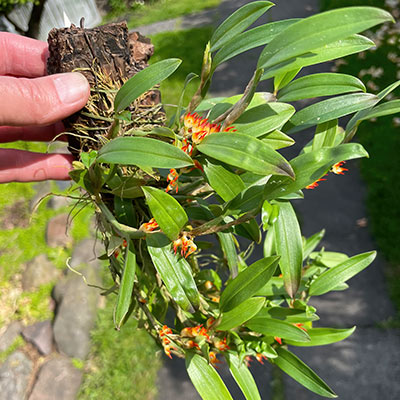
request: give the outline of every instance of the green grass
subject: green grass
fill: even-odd
[[[98,312],[97,327],[92,333],[92,349],[86,367],[86,371],[80,393],[78,397],[79,400],[101,400],[105,399],[132,400],[152,400],[156,394],[156,380],[157,372],[160,366],[160,360],[155,354],[157,349],[152,338],[144,331],[137,329],[136,322],[133,318],[129,319],[119,332],[114,329],[112,318],[115,296],[111,295],[107,300],[106,307]]]
[[[162,102],[165,104],[177,104],[181,95],[184,81],[187,75],[192,72],[200,75],[204,49],[212,33],[212,28],[199,28],[184,31],[160,33],[150,37],[155,47],[155,52],[151,59],[151,64],[168,58],[178,58],[182,60],[182,63],[176,72],[169,78],[161,84]],[[187,105],[198,86],[200,80],[196,79],[187,86],[183,104]],[[175,108],[167,107],[166,105],[166,110],[169,116],[175,112]]]
[[[174,18],[193,13],[209,8],[215,7],[219,5],[222,0],[204,0],[200,1],[186,0],[151,0],[142,5],[135,4],[130,10],[123,1],[117,0],[113,0],[114,4],[113,11],[108,14],[105,19],[108,21],[122,16],[128,20],[128,27],[133,28],[138,26],[150,24],[156,22]]]
[[[358,130],[356,138],[368,151],[370,158],[361,160],[361,172],[367,186],[367,202],[369,225],[379,249],[389,262],[386,272],[388,283],[392,298],[400,311],[400,208],[398,204],[400,196],[400,170],[397,165],[399,159],[400,137],[398,133],[400,122],[390,115],[370,122],[363,122]],[[345,64],[340,65],[338,72],[346,73],[357,76],[364,82],[370,92],[376,93],[397,80],[398,68],[394,59],[400,57],[400,52],[398,46],[400,39],[400,33],[394,30],[385,32],[376,50],[345,58]],[[322,0],[323,9],[353,5],[361,5],[383,6],[382,1],[378,0],[338,0],[334,1]],[[400,88],[394,92],[395,97],[400,97]]]

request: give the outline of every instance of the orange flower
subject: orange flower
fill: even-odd
[[[209,358],[210,362],[213,366],[217,366],[215,365],[222,362],[218,360],[216,353],[211,351],[210,353],[209,351]]]
[[[188,340],[190,341],[187,341],[185,345],[187,349],[193,348],[200,349],[199,345],[195,342],[192,340]]]
[[[224,340],[219,340],[214,343],[215,347],[220,351],[225,351],[230,349],[230,347],[226,344],[227,338],[222,339]]]
[[[206,324],[207,329],[209,329],[215,322],[215,318],[213,317],[211,317],[207,319]]]
[[[166,325],[164,325],[159,332],[159,336],[162,337],[166,335],[172,334],[172,330]]]
[[[176,253],[179,247],[181,247],[181,256],[183,256],[186,258],[197,250],[197,247],[193,241],[193,240],[184,235],[182,235],[182,237],[178,239],[173,242],[173,250],[176,255]]]
[[[309,185],[304,188],[309,189],[313,189],[317,187],[318,186],[319,186],[318,182],[322,181],[326,181],[326,179],[322,178],[317,179],[316,181]]]
[[[156,222],[154,218],[153,218],[147,223],[145,223],[141,225],[139,229],[142,231],[149,232],[154,231],[154,230],[159,228],[159,226],[157,222]]]
[[[279,337],[274,337],[275,341],[279,343],[281,346],[282,344],[282,339]]]
[[[260,353],[257,353],[256,356],[257,361],[263,365],[264,365],[264,361],[262,360],[267,360],[267,357]]]
[[[209,337],[207,329],[201,324],[201,325],[196,326],[192,328],[192,334],[194,337],[201,336],[205,337],[208,341],[209,339]]]
[[[165,191],[168,192],[174,189],[176,190],[176,193],[178,193],[178,182],[179,175],[176,170],[177,169],[170,169],[170,173],[168,174],[167,179],[168,185]]]
[[[348,171],[348,169],[347,168],[343,168],[342,165],[345,164],[345,161],[341,161],[333,165],[330,171],[336,174],[339,174],[344,175],[344,171]]]
[[[176,348],[172,346],[168,345],[164,347],[164,351],[167,356],[171,359],[172,359],[171,350],[176,350]]]
[[[210,123],[207,118],[202,118],[196,113],[193,114],[189,113],[185,115],[184,120],[185,134],[191,134],[192,142],[195,144],[199,144],[207,135],[221,131],[221,125],[215,124]],[[224,129],[223,132],[236,131],[233,126],[231,126]]]
[[[306,333],[307,331],[307,330],[303,325],[302,323],[294,323],[293,325],[305,331]]]
[[[192,332],[192,327],[186,327],[181,330],[180,335],[182,337],[194,337],[194,336]]]
[[[184,138],[182,141],[182,145],[181,150],[188,154],[190,157],[192,154],[193,150],[193,146],[188,142],[187,138]]]
[[[251,357],[252,356],[246,356],[244,360],[245,363],[247,367],[249,367],[252,361],[253,361]]]

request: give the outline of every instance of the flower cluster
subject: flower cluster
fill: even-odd
[[[169,338],[167,336],[172,334],[172,330],[166,325],[165,324],[159,332],[159,336],[162,340],[162,344],[164,348],[164,351],[167,356],[172,359],[171,352],[171,350],[176,350],[176,348],[170,344],[171,342]]]
[[[155,219],[153,217],[149,222],[145,223],[144,223],[140,226],[140,230],[141,230],[147,233],[147,232],[151,232],[159,228],[159,226]]]
[[[221,125],[217,124],[213,124],[208,121],[208,119],[200,117],[197,113],[189,113],[185,115],[184,120],[185,135],[191,135],[192,143],[195,144],[199,144],[208,134],[214,133],[221,132]],[[222,132],[236,131],[233,126],[225,128]]]
[[[182,236],[173,242],[173,249],[175,254],[176,254],[179,247],[181,248],[181,256],[185,257],[186,258],[197,250],[197,247],[191,238],[185,235],[182,235]]]

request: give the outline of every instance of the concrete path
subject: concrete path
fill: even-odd
[[[344,292],[337,292],[315,299],[314,303],[321,319],[318,325],[334,327],[350,327],[357,324],[357,329],[351,338],[337,344],[318,348],[295,348],[294,352],[316,371],[336,392],[342,400],[375,400],[379,398],[390,400],[400,399],[400,331],[377,328],[377,323],[395,315],[395,310],[389,299],[383,275],[384,260],[378,255],[376,261],[365,271],[350,281],[350,289]],[[331,176],[316,189],[305,193],[305,201],[293,202],[301,218],[303,235],[309,236],[325,227],[327,232],[322,244],[327,250],[344,252],[350,256],[376,248],[367,228],[358,226],[357,220],[367,217],[365,206],[365,189],[357,168],[357,162],[348,162],[349,172],[343,176]],[[216,96],[228,96],[242,92],[254,69],[260,50],[254,50],[231,60],[228,65],[221,66],[214,76],[210,92]],[[226,0],[216,9],[152,25],[138,29],[141,33],[146,34],[175,29],[184,29],[209,24],[216,25],[248,0]],[[165,400],[199,399],[186,374],[182,360],[167,360],[159,375],[159,398]],[[275,0],[276,6],[271,9],[260,23],[282,19],[308,16],[318,12],[318,0]],[[286,399],[311,400],[321,398],[304,389],[289,377],[285,377]],[[254,372],[263,400],[270,400],[270,369],[256,365]],[[296,135],[297,147],[286,150],[284,155],[290,158],[298,154],[299,149],[312,137],[312,132],[302,132]],[[225,369],[221,368],[221,374],[227,381],[235,400],[244,398]],[[313,72],[327,71],[329,66],[312,67]],[[259,90],[269,90],[268,83],[264,83]]]

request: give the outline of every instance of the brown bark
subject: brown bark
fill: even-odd
[[[86,151],[90,148],[98,149],[104,141],[102,137],[106,136],[112,123],[109,119],[113,119],[113,100],[116,92],[126,80],[147,66],[147,61],[153,53],[153,46],[150,41],[138,33],[128,34],[126,23],[114,23],[91,29],[71,25],[71,27],[51,30],[48,37],[49,53],[47,68],[49,74],[78,71],[85,75],[89,82],[92,90],[90,99],[86,107],[80,112],[73,115],[64,121],[67,130],[75,135],[68,135],[70,151],[76,156],[82,151]],[[157,91],[151,91],[137,104],[132,106],[130,110],[133,114],[138,111],[141,105],[149,107],[159,103],[160,97]],[[161,116],[159,112],[157,117],[152,116],[154,124]],[[98,118],[91,117],[86,114],[96,115]]]

